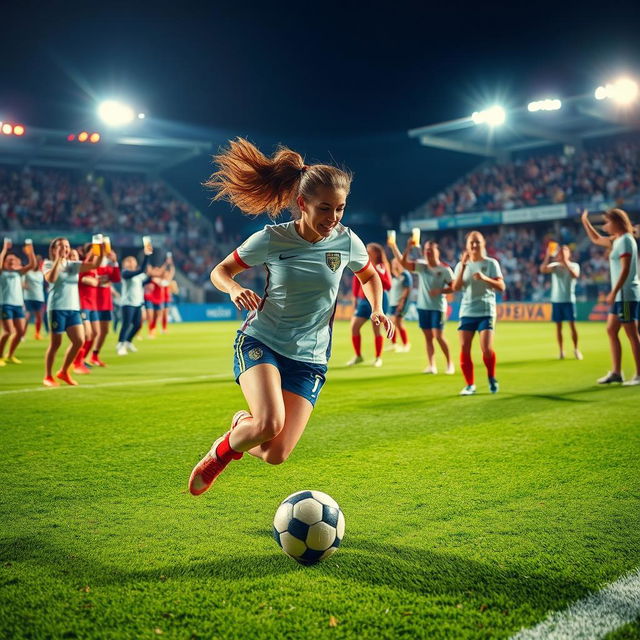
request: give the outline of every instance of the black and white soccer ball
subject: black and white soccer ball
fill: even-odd
[[[285,553],[300,563],[306,565],[311,565],[327,558],[335,552],[343,539],[345,528],[344,514],[335,500],[323,492],[306,490],[297,492],[289,496],[281,503],[276,512],[273,524],[273,536]]]

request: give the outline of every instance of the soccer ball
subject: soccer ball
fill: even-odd
[[[289,496],[281,503],[276,512],[273,524],[273,536],[285,553],[303,565],[311,565],[332,555],[340,545],[345,532],[345,519],[342,511],[336,501],[322,491],[298,491]]]

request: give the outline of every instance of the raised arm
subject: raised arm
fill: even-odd
[[[409,255],[412,247],[415,246],[411,237],[410,237],[407,243],[404,253],[401,254],[395,242],[387,242],[391,249],[395,258],[401,263],[403,267],[409,271],[413,272],[415,269],[415,261],[409,260]]]
[[[51,269],[43,273],[46,281],[52,284],[57,281],[62,265],[62,261],[63,259],[59,252],[57,253]]]
[[[263,300],[252,290],[245,288],[234,279],[238,274],[244,271],[248,268],[240,265],[235,256],[235,252],[230,254],[212,270],[210,277],[212,284],[221,291],[229,295],[234,305],[239,309],[257,310]]]
[[[89,262],[84,262],[81,264],[79,272],[80,274],[97,269],[99,265],[101,260],[101,256],[97,255],[91,254],[91,258]]]
[[[547,247],[543,261],[540,266],[540,272],[544,274],[549,274],[553,272],[553,268],[549,266],[549,262],[551,257],[549,246]]]
[[[8,251],[11,247],[11,241],[8,239],[6,237],[3,243],[2,248],[0,251],[0,274],[3,270],[3,268],[6,255]]]
[[[588,215],[589,215],[588,210],[584,209],[580,218],[589,238],[594,244],[608,248],[611,248],[612,244],[612,240],[609,238],[598,233],[589,220]]]
[[[32,270],[36,270],[38,265],[36,257],[31,244],[30,250],[25,251],[28,258],[27,264],[19,268],[18,270],[21,275],[25,275],[28,272]]]

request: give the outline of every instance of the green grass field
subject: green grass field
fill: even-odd
[[[475,354],[478,396],[461,398],[462,376],[423,376],[423,346],[415,324],[410,329],[414,349],[409,354],[386,354],[383,369],[343,367],[351,352],[347,324],[337,325],[329,378],[302,441],[284,466],[268,466],[250,457],[232,464],[210,492],[197,499],[186,492],[188,474],[215,437],[227,429],[231,415],[245,404],[231,376],[232,341],[237,326],[226,323],[175,326],[170,335],[139,343],[140,353],[117,359],[110,340],[104,354],[110,366],[79,379],[83,387],[35,391],[41,382],[43,343],[25,342],[18,352],[25,364],[0,369],[2,420],[1,476],[0,631],[1,638],[505,638],[640,566],[640,387],[597,388],[593,382],[610,368],[603,325],[580,325],[585,361],[556,361],[552,325],[502,323],[495,337],[501,393],[489,395],[480,354]],[[271,537],[272,517],[281,499],[301,489],[320,489],[339,501],[348,523],[342,547],[331,559],[313,567],[301,567],[283,554]],[[633,623],[610,635],[618,639],[640,637],[640,624]],[[363,344],[371,357],[371,329],[365,327]],[[455,326],[446,328],[457,358]],[[627,375],[631,373],[628,346],[623,345]]]

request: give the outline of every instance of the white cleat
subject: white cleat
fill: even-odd
[[[464,396],[474,395],[476,393],[476,389],[475,385],[467,385],[460,391],[459,395]]]
[[[364,360],[362,356],[356,355],[350,360],[346,363],[346,366],[353,366],[362,363]]]
[[[120,344],[122,345],[118,347],[117,351],[117,355],[120,356],[125,356],[129,353],[126,347],[123,343]]]
[[[436,366],[427,366],[423,371],[424,374],[431,374],[435,375],[439,372],[438,371]]]
[[[634,375],[632,378],[624,382],[623,381],[623,386],[635,386],[640,385],[640,375]]]
[[[559,360],[563,360],[565,359],[565,355],[564,352],[560,352],[558,358]]]
[[[373,362],[373,367],[379,368],[382,367],[383,362],[382,359],[383,358],[377,357]]]
[[[116,345],[115,350],[116,348],[116,352],[120,350],[124,344],[123,342],[118,342]]]
[[[453,363],[452,362],[448,364],[448,365],[445,372],[446,375],[451,375],[455,374],[455,368]]]
[[[609,371],[606,375],[598,379],[597,382],[599,384],[623,383],[623,378],[621,374],[614,373]]]
[[[384,351],[398,351],[398,345],[394,344],[396,343],[390,343],[385,346]]]
[[[132,343],[128,341],[124,343],[124,345],[128,352],[134,353],[138,352],[138,350],[133,343]]]
[[[583,355],[579,349],[574,349],[574,355],[577,360],[582,360],[584,359]]]

